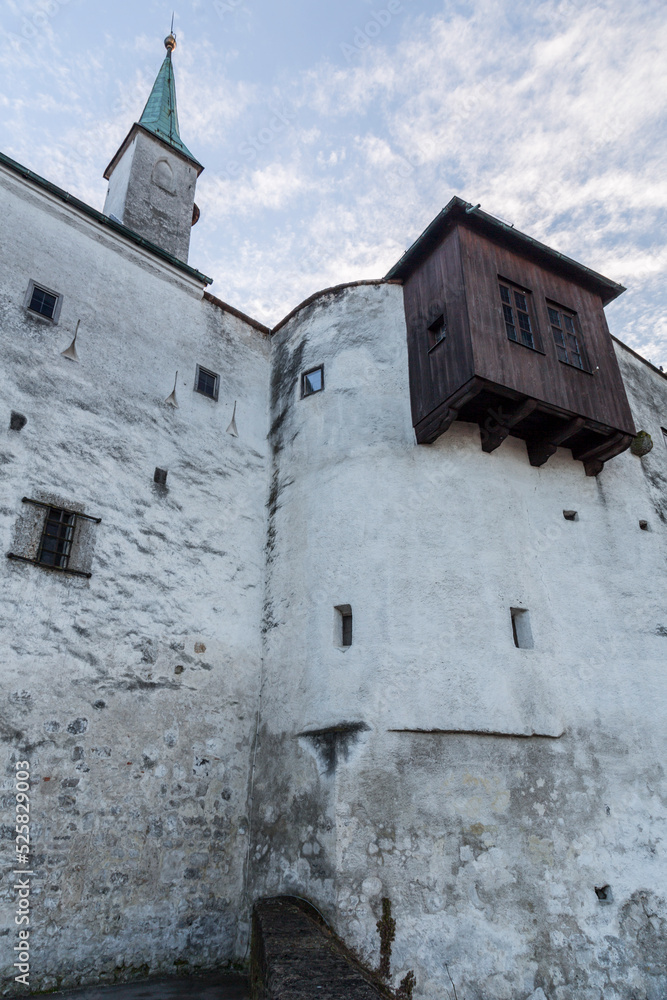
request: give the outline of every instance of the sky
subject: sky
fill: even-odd
[[[190,263],[213,278],[212,293],[271,326],[311,293],[341,282],[382,277],[454,194],[629,288],[606,312],[612,333],[667,371],[667,9],[663,0],[342,0],[326,3],[309,0],[180,0],[174,16],[178,45],[174,57],[182,140],[205,167],[196,192],[202,218],[193,231]],[[174,0],[0,0],[0,150],[100,210],[107,192],[102,173],[145,104],[162,61]]]

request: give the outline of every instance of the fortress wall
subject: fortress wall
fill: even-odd
[[[0,619],[3,635],[1,708],[4,864],[13,864],[14,761],[30,760],[33,865],[31,986],[32,990],[213,965],[244,957],[246,927],[240,920],[247,841],[247,790],[260,672],[267,476],[269,344],[256,330],[202,299],[203,286],[3,170],[0,174],[0,332],[3,362],[0,366],[0,528],[2,568]],[[101,517],[99,526],[85,522],[83,558],[92,578],[70,576],[5,558],[5,553],[38,546],[43,511],[22,503],[24,495]],[[30,278],[63,294],[62,312],[56,326],[29,315],[22,304]],[[14,890],[5,878],[0,935],[5,983],[13,987]],[[221,375],[218,403],[192,391],[197,362]],[[77,363],[62,358],[80,318]],[[12,409],[28,418],[21,432],[8,430]],[[156,466],[169,471],[166,490],[152,482]],[[177,409],[165,406],[178,368]],[[226,433],[237,400],[238,438]]]
[[[510,438],[491,455],[481,452],[478,427],[458,422],[432,446],[416,447],[410,421],[402,289],[383,285],[349,288],[311,303],[274,335],[272,408],[274,461],[270,514],[266,647],[260,735],[253,790],[251,874],[254,895],[302,894],[313,900],[367,963],[378,964],[381,899],[390,898],[396,925],[391,974],[395,984],[414,968],[419,998],[451,995],[450,975],[465,1000],[540,997],[562,1000],[662,997],[667,989],[664,825],[667,788],[665,780],[665,486],[667,450],[658,430],[667,408],[666,381],[619,347],[635,419],[654,434],[655,449],[643,459],[625,452],[593,479],[563,448],[542,468],[530,467],[523,442]],[[353,608],[353,646],[343,650],[334,644],[334,606]],[[510,608],[528,610],[534,648],[515,647]],[[301,400],[299,373],[324,363],[325,391]],[[563,510],[576,510],[577,520],[565,520]]]

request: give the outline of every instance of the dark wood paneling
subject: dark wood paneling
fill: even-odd
[[[404,296],[408,334],[408,345],[413,421],[416,425],[470,379],[473,374],[473,356],[470,338],[458,230],[453,230],[438,248],[405,283]],[[445,340],[431,349],[428,327],[442,311],[446,308],[448,331]]]
[[[454,226],[406,278],[404,287],[413,421],[419,443],[432,443],[457,419],[479,422],[484,450],[493,452],[510,434],[526,440],[531,464],[541,465],[561,446],[569,448],[586,466],[587,474],[597,474],[603,461],[627,448],[635,429],[599,293],[550,266],[473,229],[465,219]],[[499,276],[531,293],[536,351],[507,338],[498,285]],[[592,372],[579,369],[558,360],[547,309],[549,301],[577,314],[583,344]],[[434,346],[428,327],[444,311],[449,326],[446,339]]]
[[[462,265],[467,298],[475,374],[576,415],[585,417],[614,429],[632,433],[634,429],[630,410],[607,325],[600,297],[581,286],[519,255],[460,225],[459,230]],[[531,291],[543,354],[508,340],[505,330],[498,288],[499,275]],[[586,350],[594,375],[558,361],[547,311],[547,299],[577,313]]]

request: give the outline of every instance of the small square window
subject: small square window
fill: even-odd
[[[62,298],[56,291],[50,290],[31,281],[29,285],[24,304],[28,311],[54,323],[58,322]]]
[[[198,365],[196,374],[195,391],[196,391],[214,400],[218,401],[219,385],[219,376],[216,374]]]
[[[49,507],[44,524],[38,557],[37,561],[42,564],[62,569],[67,569],[68,565],[74,532],[76,517],[74,513],[59,508]]]
[[[324,390],[324,370],[322,365],[302,375],[302,397],[306,397]]]

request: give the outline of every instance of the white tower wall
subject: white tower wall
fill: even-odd
[[[33,865],[31,990],[217,966],[245,955],[244,865],[247,848],[247,790],[260,675],[267,455],[269,345],[262,333],[203,298],[203,284],[0,167],[0,296],[2,463],[0,518],[3,566],[0,618],[4,636],[0,708],[3,730],[3,802],[12,804],[16,760],[30,760]],[[100,525],[86,525],[88,579],[5,558],[7,551],[34,557],[44,512],[22,502],[23,496],[101,517]],[[63,295],[58,325],[27,312],[23,300],[30,279]],[[14,892],[6,878],[0,928],[4,982],[13,984]],[[197,363],[220,375],[218,403],[193,391]],[[63,357],[80,319],[76,363]],[[10,410],[28,417],[22,431],[9,430]],[[5,864],[12,864],[14,833],[7,826]],[[169,472],[165,490],[153,483],[156,466]],[[177,409],[166,405],[178,369]],[[226,433],[237,402],[238,438]]]
[[[392,957],[393,984],[414,968],[419,998],[447,996],[452,978],[466,1000],[542,997],[562,999],[660,997],[667,987],[664,955],[666,858],[662,838],[667,787],[662,765],[666,752],[665,539],[667,456],[659,425],[667,407],[667,386],[663,378],[619,347],[637,425],[652,432],[656,447],[645,459],[627,453],[613,460],[596,480],[563,449],[542,469],[530,467],[523,442],[510,438],[492,455],[481,452],[478,426],[457,423],[432,446],[416,446],[410,420],[405,328],[401,287],[368,285],[326,294],[300,311],[273,336],[273,485],[270,509],[266,642],[259,747],[253,787],[252,882],[255,896],[294,893],[310,898],[369,964],[378,965],[381,898],[390,898],[397,927]],[[353,645],[345,650],[334,645],[334,607],[353,608]],[[510,609],[528,611],[534,648],[516,648]],[[325,391],[300,399],[300,374],[324,363]],[[595,891],[609,885],[613,901],[603,902]]]

